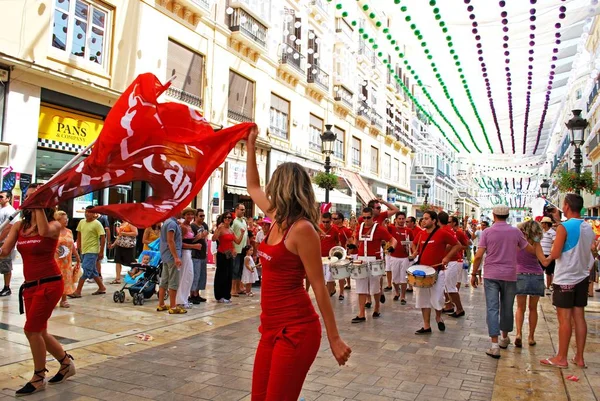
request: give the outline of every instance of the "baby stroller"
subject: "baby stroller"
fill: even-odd
[[[161,260],[159,252],[146,250],[141,253],[138,258],[138,262],[130,265],[131,269],[138,269],[142,273],[133,278],[129,274],[125,276],[123,287],[113,294],[113,301],[123,303],[125,300],[125,290],[128,290],[133,300],[133,305],[143,305],[146,299],[150,298],[156,293],[156,286],[159,282],[162,266]],[[142,265],[141,262],[146,254],[151,258],[147,265]]]

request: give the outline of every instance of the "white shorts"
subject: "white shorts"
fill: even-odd
[[[419,309],[426,308],[431,308],[437,310],[442,310],[445,302],[444,296],[445,278],[445,271],[440,271],[436,282],[432,288],[424,288],[414,287],[416,303],[415,307]]]
[[[335,282],[331,274],[331,272],[329,268],[329,264],[323,264],[323,272],[325,280],[325,282]]]
[[[456,284],[460,281],[461,274],[462,268],[462,263],[454,261],[449,262],[445,271],[445,286],[446,292],[451,293],[457,293],[458,291]]]
[[[407,284],[407,271],[409,266],[409,262],[408,258],[402,258],[390,257],[390,263],[392,267],[392,282],[395,284]]]
[[[357,294],[368,295],[373,295],[381,293],[381,278],[384,276],[368,276],[370,277],[359,279],[355,279],[355,290]]]
[[[391,261],[392,257],[389,255],[385,255],[384,259],[385,261],[385,272],[392,272],[392,265]]]
[[[462,268],[462,273],[459,275],[460,279],[459,283],[460,282],[464,284],[468,284],[469,282],[469,269]]]

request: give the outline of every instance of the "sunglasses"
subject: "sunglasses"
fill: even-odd
[[[322,221],[323,224],[329,224],[332,222],[330,221]]]
[[[196,217],[203,218],[206,216],[204,215],[199,215]]]
[[[228,216],[224,217],[224,219],[232,219],[232,217],[231,216]]]
[[[341,218],[333,218],[333,220],[341,220]]]
[[[372,216],[363,216],[363,219],[368,220],[372,219]]]
[[[374,207],[374,209],[381,210],[381,206],[376,206],[378,207]]]

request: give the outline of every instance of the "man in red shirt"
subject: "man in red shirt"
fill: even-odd
[[[408,216],[406,220],[406,227],[410,230],[412,231],[412,237],[413,239],[417,237],[419,233],[420,233],[424,230],[418,226],[416,218],[412,216]],[[413,289],[411,285],[408,285],[406,292],[413,292]]]
[[[388,227],[388,231],[396,240],[398,245],[389,256],[389,262],[392,274],[392,280],[395,291],[394,301],[400,300],[402,305],[406,305],[407,274],[407,270],[409,266],[408,251],[405,245],[402,244],[402,241],[412,241],[414,238],[411,230],[405,226],[406,216],[405,212],[401,211],[395,214],[394,224]]]
[[[363,223],[360,223],[354,236],[358,244],[358,258],[365,260],[369,257],[378,259],[382,259],[381,244],[382,241],[390,242],[392,248],[397,247],[397,242],[386,229],[386,228],[378,223],[374,222],[373,215],[374,217],[373,209],[368,207],[363,209],[362,216]],[[365,312],[365,304],[368,296],[373,295],[375,299],[375,308],[373,314],[374,318],[380,318],[380,305],[381,283],[379,276],[369,276],[369,277],[355,280],[356,292],[358,293],[359,305],[359,314],[352,321],[352,323],[360,323],[366,321]]]
[[[397,207],[390,203],[382,199],[374,199],[368,202],[367,207],[373,209],[373,219],[375,223],[382,225],[386,219],[394,215],[400,210]],[[381,204],[385,205],[387,208],[386,212],[381,213]],[[358,219],[359,224],[363,222],[363,216]]]
[[[438,215],[440,229],[445,230],[455,237],[461,246],[448,264],[445,274],[446,304],[454,304],[453,308],[443,310],[444,313],[449,313],[451,317],[457,318],[465,315],[458,290],[457,283],[462,275],[462,265],[464,249],[469,245],[469,241],[463,231],[457,232],[458,224],[458,219],[452,216],[457,222],[455,229],[453,224],[450,224],[450,216],[445,212],[440,212]]]
[[[418,256],[418,264],[432,267],[438,271],[438,277],[433,287],[427,288],[415,287],[416,308],[421,308],[423,319],[423,327],[414,333],[418,335],[423,334],[431,334],[432,330],[430,324],[431,308],[435,309],[436,313],[436,322],[440,331],[445,331],[445,325],[442,319],[442,310],[444,303],[444,294],[445,278],[444,269],[461,246],[453,235],[446,230],[442,230],[437,227],[438,221],[438,217],[436,211],[426,211],[422,219],[424,224],[425,230],[418,235],[413,242],[413,257]],[[451,247],[450,251],[446,252],[447,245]]]
[[[340,242],[339,239],[339,232],[337,227],[332,224],[332,215],[328,212],[324,212],[321,217],[321,223],[319,226],[321,230],[320,236],[321,238],[321,253],[322,257],[328,257],[330,251],[334,246],[338,246]],[[324,275],[330,295],[331,297],[336,293],[335,286],[335,281],[332,279],[328,264],[323,264],[324,270]],[[342,291],[340,291],[342,299],[343,299]]]
[[[348,227],[344,226],[344,220],[345,218],[343,212],[333,212],[332,217],[333,224],[334,224],[338,230],[338,235],[340,243],[340,246],[346,248],[349,243],[352,243],[353,231]],[[339,280],[340,290],[339,300],[343,300],[345,296],[341,293],[343,289],[351,290],[351,284],[350,278]]]

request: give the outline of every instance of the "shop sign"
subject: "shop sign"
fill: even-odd
[[[87,206],[93,206],[93,192],[73,199],[73,213],[72,218],[75,219],[85,218],[85,210]]]
[[[226,184],[233,186],[241,187],[245,188],[247,184],[246,177],[246,163],[232,162],[227,162],[227,179]]]
[[[40,106],[38,137],[43,139],[84,146],[91,144],[99,135],[103,127],[104,122],[102,120],[78,114],[74,112],[69,112],[44,106]]]

